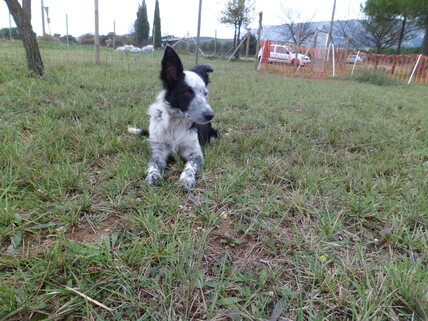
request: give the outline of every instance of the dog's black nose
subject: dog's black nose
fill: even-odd
[[[212,112],[205,112],[204,111],[203,116],[206,121],[211,121],[214,117],[214,113]]]

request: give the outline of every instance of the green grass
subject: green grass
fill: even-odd
[[[428,113],[426,98],[427,87],[419,85],[378,86],[370,83],[337,79],[317,80],[285,77],[278,74],[255,72],[253,63],[206,60],[215,67],[210,86],[210,102],[216,112],[215,126],[222,131],[222,140],[204,150],[206,160],[193,191],[183,192],[176,183],[183,165],[180,161],[166,169],[164,181],[153,187],[144,183],[144,172],[150,155],[146,140],[126,134],[127,125],[148,126],[146,111],[160,89],[158,74],[162,53],[130,54],[102,50],[102,65],[93,65],[93,48],[40,44],[47,73],[41,79],[28,74],[21,43],[0,42],[0,243],[0,320],[418,320],[426,320],[428,312],[428,240],[427,235]],[[194,57],[183,55],[184,65],[190,68]]]

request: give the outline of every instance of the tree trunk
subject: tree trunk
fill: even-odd
[[[403,18],[401,29],[400,32],[397,46],[396,55],[400,55],[401,51],[401,46],[404,34],[406,23],[406,17]],[[393,74],[395,73],[396,65],[396,61],[397,61],[394,57],[393,65],[391,70],[391,74]]]
[[[404,34],[406,23],[406,17],[404,17],[403,20],[402,25],[399,36],[397,48],[396,53],[398,56],[401,52],[401,46]]]
[[[425,25],[425,34],[423,40],[421,49],[421,53],[426,56],[428,56],[428,20]]]
[[[39,75],[43,75],[44,71],[44,67],[38,45],[35,33],[33,32],[31,24],[31,0],[24,0],[22,8],[17,0],[5,0],[10,12],[14,19],[20,33],[26,53],[26,56],[29,69]]]
[[[24,13],[25,14],[27,19],[31,22],[31,0],[22,0],[22,6]]]
[[[238,30],[236,40],[235,51],[236,50],[235,54],[235,58],[238,59],[239,59],[240,55],[240,50],[238,49],[237,51],[236,48],[239,46],[240,42],[240,34],[241,24],[238,24],[237,28]]]
[[[234,34],[233,45],[233,49],[237,48],[236,47],[236,42],[237,28],[236,23],[234,26]]]

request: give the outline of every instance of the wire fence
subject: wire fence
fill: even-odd
[[[338,76],[358,76],[371,74],[380,75],[388,79],[404,81],[415,83],[428,83],[428,56],[414,54],[398,55],[374,54],[340,48],[331,47],[327,48],[308,48],[265,40],[259,55],[260,62],[259,69],[266,72],[277,72],[292,76],[297,76],[315,78],[324,78]]]

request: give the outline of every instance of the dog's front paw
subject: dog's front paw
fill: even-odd
[[[180,182],[181,186],[185,189],[190,189],[194,187],[195,187],[195,183],[196,183],[194,179],[193,180],[187,179],[185,180],[180,180]]]
[[[194,187],[195,187],[196,182],[194,177],[182,175],[179,181],[181,186],[185,189],[190,189]]]
[[[147,183],[152,184],[153,184],[161,178],[161,175],[158,173],[150,173],[152,174],[148,174],[145,180]]]
[[[158,169],[151,167],[150,166],[147,172],[146,181],[147,182],[150,184],[152,184],[159,180],[161,177],[160,171]]]

